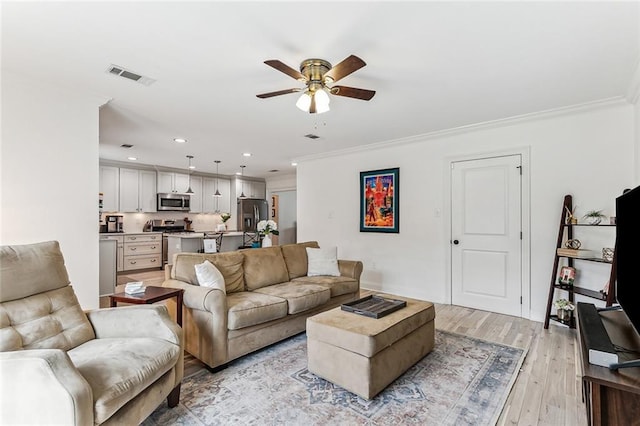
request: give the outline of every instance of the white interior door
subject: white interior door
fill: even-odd
[[[521,172],[521,155],[511,155],[500,157],[455,162],[451,163],[451,224],[452,304],[518,316],[522,316],[522,281]]]

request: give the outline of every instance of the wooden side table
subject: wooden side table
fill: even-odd
[[[123,292],[110,295],[110,307],[116,307],[118,302],[133,304],[151,304],[175,297],[177,301],[176,314],[176,321],[178,325],[182,326],[182,316],[183,294],[184,290],[164,287],[147,286],[144,293],[134,294],[128,294]]]

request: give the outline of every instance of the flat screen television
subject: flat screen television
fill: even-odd
[[[616,295],[617,301],[635,329],[640,335],[640,186],[621,194],[616,200],[616,266],[617,270]]]

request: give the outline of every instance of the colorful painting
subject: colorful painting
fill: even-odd
[[[399,168],[388,169],[360,172],[360,232],[376,232],[399,233]]]

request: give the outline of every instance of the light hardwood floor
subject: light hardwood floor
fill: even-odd
[[[547,425],[551,426],[568,425],[587,425],[585,406],[582,401],[580,367],[576,331],[561,326],[551,325],[549,330],[544,330],[542,324],[525,319],[452,305],[436,304],[436,328],[442,330],[521,348],[528,348],[528,352],[499,420],[497,425]],[[118,284],[122,285],[129,281],[144,281],[145,285],[160,285],[164,279],[164,271],[152,271],[118,276]],[[190,375],[205,367],[196,359],[187,354],[185,358],[185,375]],[[108,297],[101,298],[101,306],[108,306]]]

